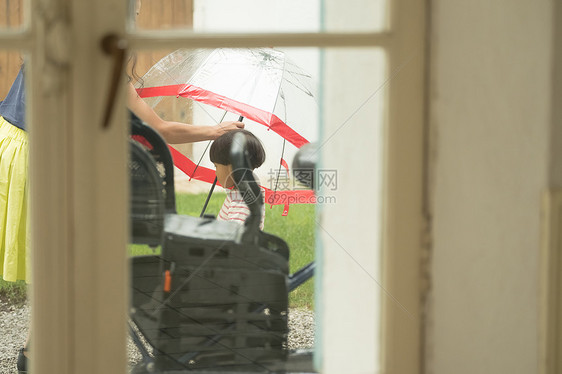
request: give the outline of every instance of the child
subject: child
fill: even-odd
[[[240,133],[244,134],[246,138],[246,145],[250,167],[253,170],[262,165],[265,160],[265,152],[260,140],[247,130],[233,130],[221,136],[214,141],[210,150],[210,159],[215,164],[217,181],[226,189],[229,189],[225,200],[217,218],[219,220],[232,221],[243,224],[251,212],[236,187],[232,175],[232,167],[230,159],[230,151],[233,139],[235,134]],[[263,202],[261,214],[260,227],[263,231],[265,214],[265,203],[263,187],[261,193],[261,198]],[[256,177],[256,181],[259,182]]]

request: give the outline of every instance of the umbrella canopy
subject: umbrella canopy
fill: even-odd
[[[166,56],[157,63],[143,76],[139,93],[153,108],[170,105],[192,114],[194,123],[219,123],[224,120],[236,120],[239,115],[245,117],[246,129],[253,132],[264,144],[269,162],[264,165],[258,173],[266,190],[266,201],[271,204],[305,203],[310,201],[302,197],[311,195],[311,191],[307,191],[291,182],[287,184],[288,166],[297,149],[317,138],[317,105],[313,92],[314,83],[312,77],[289,59],[285,53],[272,49],[252,49],[178,50]],[[192,160],[186,159],[172,148],[176,165],[191,177],[209,182],[214,178],[214,172],[203,154],[194,154],[193,160],[203,158],[201,166],[196,166]],[[264,172],[269,176],[268,183],[263,183]],[[281,176],[283,185],[279,183]]]

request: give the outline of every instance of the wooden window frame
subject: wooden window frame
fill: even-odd
[[[366,33],[245,34],[195,34],[188,32],[126,32],[127,3],[104,0],[89,2],[74,0],[30,0],[27,14],[30,21],[24,32],[0,32],[1,48],[22,49],[31,54],[31,68],[28,81],[32,147],[30,181],[33,205],[32,224],[33,255],[32,320],[34,347],[31,371],[35,373],[126,373],[127,269],[125,247],[128,238],[122,222],[127,222],[127,135],[125,110],[116,110],[108,127],[103,129],[101,121],[112,63],[99,47],[102,36],[112,33],[125,37],[132,48],[255,47],[273,45],[281,47],[383,47],[388,55],[389,71],[394,71],[415,53],[416,65],[389,81],[384,180],[383,281],[385,288],[406,306],[411,315],[406,324],[395,312],[396,305],[383,300],[381,364],[383,373],[420,373],[420,266],[423,192],[424,110],[425,2],[410,0],[392,0],[388,32]],[[122,94],[116,104],[116,108],[125,108]],[[323,347],[325,356],[330,354],[330,345]]]

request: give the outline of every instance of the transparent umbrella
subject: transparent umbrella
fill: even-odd
[[[288,208],[288,203],[304,203],[309,202],[312,191],[305,190],[290,179],[288,166],[297,150],[304,145],[317,139],[317,104],[314,93],[314,82],[311,76],[289,59],[284,52],[267,48],[254,49],[177,50],[161,59],[143,76],[138,88],[139,95],[153,107],[174,107],[184,113],[191,113],[193,123],[219,123],[224,120],[235,120],[243,116],[247,129],[252,132],[264,143],[268,161],[257,172],[266,191],[266,202],[270,204],[283,204]],[[214,178],[214,172],[205,154],[206,147],[194,146],[193,161],[172,150],[176,165],[192,178],[212,182]],[[267,182],[263,183],[264,175]]]

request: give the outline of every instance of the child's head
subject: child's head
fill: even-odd
[[[265,151],[260,141],[257,137],[247,130],[240,129],[238,130],[230,131],[217,138],[212,144],[210,150],[210,159],[215,165],[218,182],[225,188],[229,188],[233,186],[234,182],[230,176],[232,172],[232,167],[230,159],[230,153],[231,147],[235,134],[240,133],[244,134],[246,138],[246,149],[247,149],[249,165],[252,170],[262,165],[265,160]]]

